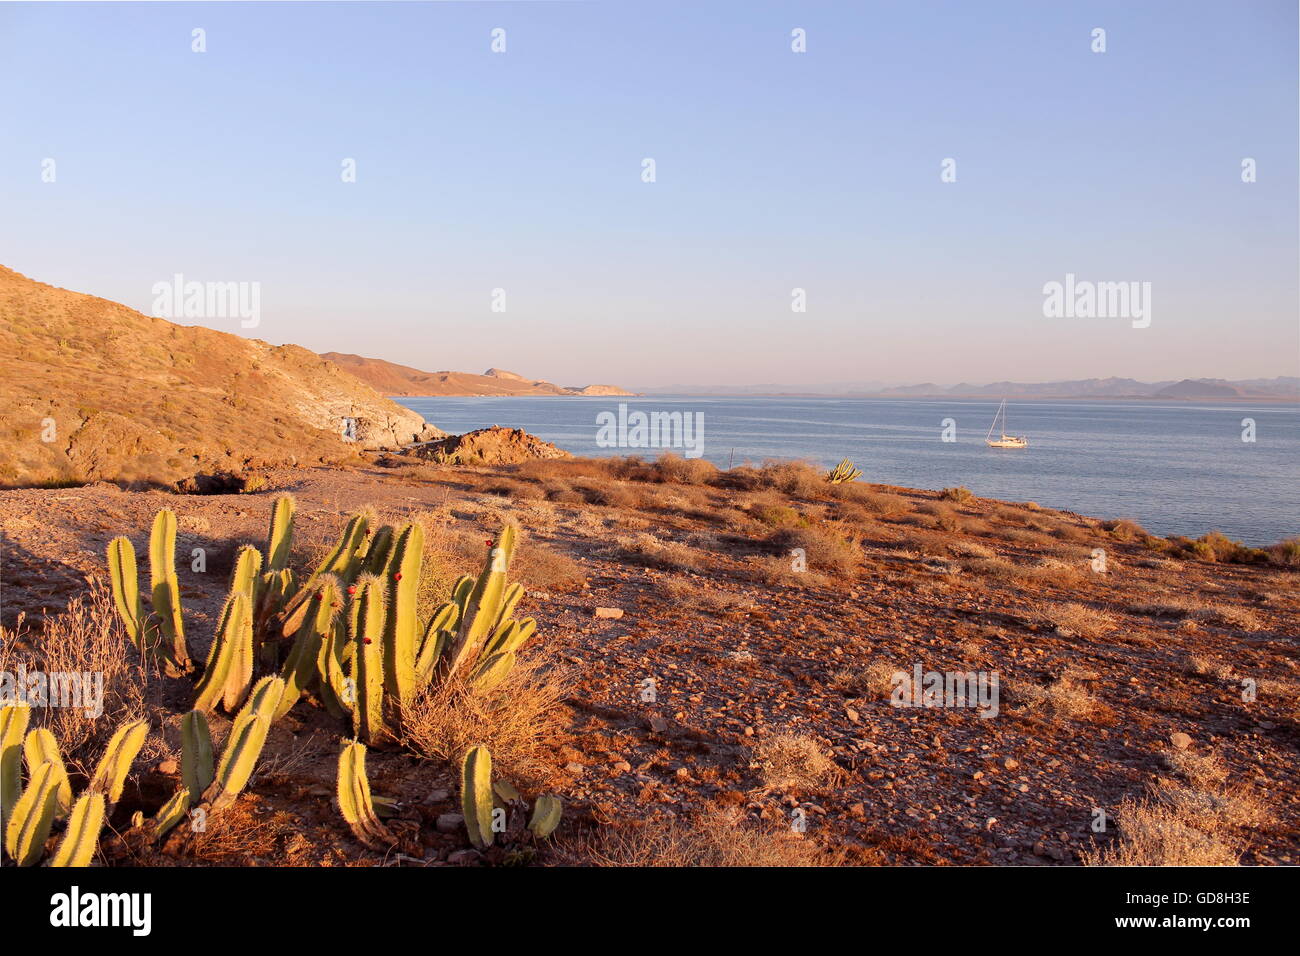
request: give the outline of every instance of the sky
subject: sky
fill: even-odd
[[[159,281],[258,283],[261,304],[255,329],[226,314],[181,320],[272,341],[373,356],[429,370],[503,368],[565,384],[945,383],[1125,376],[1146,380],[1300,375],[1297,2],[961,2],[813,3],[542,0],[516,3],[0,3],[0,263],[36,279],[154,312]],[[1148,318],[1044,315],[1045,284],[1076,281],[1151,283]],[[1256,181],[1242,182],[1242,160],[1254,159]],[[493,30],[505,30],[505,52],[493,52]],[[355,182],[344,182],[343,160],[356,160]],[[793,31],[804,30],[806,52],[792,51]],[[203,29],[206,52],[192,50],[194,29]]]

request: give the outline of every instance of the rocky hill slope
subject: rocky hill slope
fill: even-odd
[[[253,467],[343,461],[360,449],[394,448],[413,441],[438,439],[443,433],[311,351],[149,317],[115,302],[46,285],[0,266],[0,486],[73,483],[97,480],[142,480],[172,483],[200,474]]]
[[[613,385],[591,385],[579,387],[560,386],[544,380],[533,380],[509,371],[491,368],[481,375],[450,371],[426,372],[407,366],[348,353],[327,352],[322,355],[386,396],[463,396],[630,395],[635,394]]]

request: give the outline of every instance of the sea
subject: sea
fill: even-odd
[[[452,434],[494,425],[519,427],[579,456],[638,455],[654,458],[663,448],[610,446],[608,439],[618,431],[601,425],[638,412],[681,412],[702,425],[701,457],[723,468],[770,459],[804,459],[828,468],[846,457],[862,470],[862,481],[928,489],[963,485],[980,496],[1039,504],[1103,518],[1132,518],[1156,534],[1198,536],[1214,529],[1256,547],[1300,534],[1300,404],[1131,401],[1021,401],[1008,403],[1008,433],[1029,439],[1025,449],[990,449],[984,442],[999,403],[979,400],[648,396],[644,397],[409,397],[396,400]]]

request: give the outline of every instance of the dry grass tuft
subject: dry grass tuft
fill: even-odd
[[[818,742],[809,736],[786,732],[761,740],[756,747],[756,759],[766,790],[798,789],[808,791],[818,791],[843,777],[843,770],[827,756]]]
[[[569,692],[568,680],[540,654],[521,659],[503,682],[488,696],[468,692],[457,680],[426,689],[414,702],[403,718],[403,742],[424,756],[457,764],[471,746],[487,745],[501,774],[533,784],[543,784],[555,771],[554,749],[566,723],[559,706]]]
[[[1117,621],[1108,614],[1077,603],[1071,603],[1053,607],[1047,614],[1047,620],[1060,630],[1089,639],[1096,639],[1115,629]]]
[[[108,589],[99,580],[92,580],[88,594],[72,599],[64,614],[46,618],[40,635],[33,640],[21,617],[15,630],[0,628],[0,672],[15,673],[20,666],[31,672],[92,675],[96,684],[102,674],[102,714],[88,716],[85,707],[53,706],[33,708],[30,727],[45,727],[55,735],[66,762],[90,769],[99,758],[111,734],[125,721],[146,717],[148,703],[162,691],[161,681],[150,682],[152,675],[145,668],[118,621]],[[22,642],[34,645],[30,651],[17,649]],[[95,709],[94,701],[82,697],[83,702]]]
[[[1017,688],[1016,696],[1024,702],[1029,712],[1043,715],[1055,722],[1063,720],[1083,720],[1105,714],[1105,707],[1092,696],[1083,682],[1077,677],[1067,672],[1050,684],[1043,686],[1028,684]]]
[[[570,850],[575,860],[600,866],[635,867],[803,867],[846,865],[844,850],[828,848],[785,827],[764,831],[747,826],[740,814],[734,811],[717,810],[689,823],[660,817],[639,825],[605,829],[588,845]]]
[[[1205,833],[1187,824],[1178,810],[1151,800],[1126,798],[1116,812],[1122,838],[1110,846],[1081,854],[1085,865],[1100,866],[1235,866],[1240,856],[1230,845],[1214,835]]]

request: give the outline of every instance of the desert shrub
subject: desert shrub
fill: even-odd
[[[759,471],[761,486],[770,488],[792,496],[805,498],[816,497],[824,493],[827,487],[822,470],[807,461],[789,461],[767,460]]]
[[[586,578],[580,564],[569,556],[534,543],[526,549],[521,549],[516,557],[518,576],[530,590],[568,590],[581,586]]]
[[[1229,844],[1188,824],[1177,809],[1162,805],[1149,799],[1126,798],[1120,805],[1116,814],[1121,838],[1109,846],[1083,854],[1083,863],[1094,866],[1233,866],[1237,864],[1239,855]]]
[[[109,590],[97,580],[92,580],[88,593],[71,599],[64,614],[45,618],[39,635],[34,641],[22,615],[13,629],[0,627],[0,673],[13,675],[21,664],[30,672],[102,675],[102,713],[94,714],[95,704],[83,694],[83,706],[60,706],[32,707],[30,728],[47,727],[58,740],[62,756],[70,765],[92,770],[112,734],[122,723],[145,718],[151,705],[159,701],[163,686],[151,667],[142,662],[120,625]],[[32,646],[30,651],[18,649],[25,644]]]
[[[1115,619],[1109,615],[1078,603],[1071,603],[1054,607],[1048,613],[1047,618],[1055,627],[1089,639],[1093,639],[1103,636],[1116,626]]]
[[[1270,556],[1267,550],[1248,547],[1239,541],[1234,541],[1216,530],[1193,541],[1183,540],[1185,550],[1191,557],[1208,562],[1253,564],[1267,562]]]
[[[794,833],[784,824],[768,830],[755,829],[738,809],[714,810],[693,821],[657,817],[645,822],[601,829],[595,839],[580,845],[564,845],[560,851],[574,864],[622,867],[785,867],[842,866],[848,861],[844,849],[824,847],[813,840]]]
[[[830,684],[834,689],[851,696],[872,696],[887,700],[892,690],[894,676],[901,669],[891,662],[876,660],[864,667],[850,667],[841,669],[832,675]]]
[[[830,526],[810,526],[786,527],[779,530],[768,540],[785,554],[796,548],[804,551],[809,567],[838,576],[847,576],[855,570],[861,558],[861,548],[855,540],[847,538]]]
[[[769,585],[781,585],[797,587],[824,587],[830,582],[823,574],[807,569],[800,571],[795,570],[793,559],[790,555],[751,557],[746,563],[755,578]]]
[[[659,589],[677,605],[689,607],[694,609],[715,612],[729,612],[752,607],[754,602],[744,595],[731,591],[710,586],[703,586],[679,577],[669,577],[660,581]]]
[[[854,503],[871,514],[884,517],[904,513],[910,510],[910,503],[899,495],[872,490],[870,486],[855,482],[851,482],[828,486],[832,496],[842,501]]]
[[[821,744],[810,736],[784,732],[761,740],[756,747],[755,760],[765,787],[770,790],[788,790],[818,791],[842,777],[844,772],[825,752]]]
[[[974,494],[967,488],[963,486],[959,486],[942,489],[941,496],[944,500],[953,501],[959,503],[964,503],[974,498]]]
[[[669,483],[695,485],[708,484],[718,475],[718,469],[713,464],[701,458],[688,459],[666,451],[659,456],[653,467],[659,481]]]
[[[702,565],[702,556],[687,546],[678,542],[661,540],[652,534],[644,533],[616,537],[614,543],[624,557],[637,563],[667,568],[695,569]]]
[[[485,486],[484,490],[488,493],[519,500],[537,500],[545,497],[544,489],[533,483],[529,483],[508,479],[499,479]]]
[[[1300,537],[1291,537],[1271,546],[1267,550],[1269,559],[1272,563],[1286,567],[1300,567]]]
[[[1082,720],[1097,716],[1104,712],[1104,707],[1091,695],[1083,682],[1075,676],[1067,672],[1054,681],[1046,685],[1027,684],[1014,688],[1014,696],[1025,704],[1027,711],[1045,716],[1054,722],[1062,720]]]
[[[951,506],[941,502],[925,502],[918,507],[918,512],[933,518],[933,527],[952,533],[957,532],[963,528],[963,523]]]

